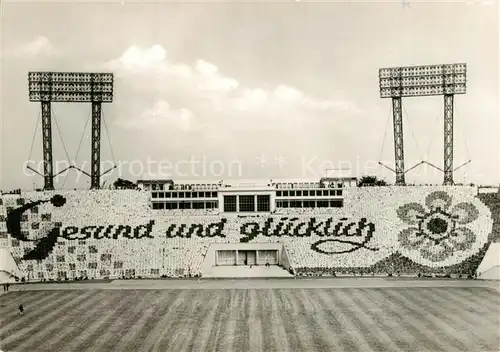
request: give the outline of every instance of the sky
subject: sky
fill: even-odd
[[[267,179],[295,178],[313,180],[342,171],[355,177],[374,173],[392,184],[396,176],[378,162],[394,168],[394,153],[391,100],[379,98],[378,68],[465,62],[467,66],[467,94],[454,96],[454,167],[472,161],[454,173],[455,182],[496,185],[500,182],[498,47],[498,6],[496,2],[418,2],[414,1],[360,2],[309,2],[304,0],[268,3],[258,2],[135,3],[121,2],[3,2],[1,10],[1,141],[0,145],[1,189],[43,187],[43,178],[28,171],[26,165],[42,171],[42,140],[39,103],[29,102],[27,75],[29,71],[53,71],[112,72],[115,78],[113,103],[103,104],[101,154],[102,170],[117,167],[101,179],[108,184],[120,177],[132,180],[153,178],[182,180]],[[404,143],[406,170],[423,160],[443,168],[443,96],[403,98]],[[57,172],[72,164],[90,173],[90,103],[53,103],[53,155]],[[406,173],[406,183],[442,184],[443,174],[432,167],[420,166]],[[56,178],[56,188],[85,188],[90,185],[89,178],[73,169]]]

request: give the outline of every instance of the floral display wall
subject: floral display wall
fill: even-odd
[[[184,213],[152,210],[149,205],[148,193],[140,191],[113,190],[29,192],[18,195],[5,195],[0,198],[0,247],[9,248],[27,280],[34,280],[76,278],[188,276],[201,275],[201,267],[208,248],[212,243],[259,243],[284,242],[294,272],[301,275],[364,274],[377,274],[398,273],[415,275],[419,273],[447,273],[468,275],[476,269],[490,242],[497,240],[499,195],[478,195],[475,187],[403,187],[349,188],[345,190],[344,207],[325,210],[303,209],[290,209],[279,213],[239,216],[192,210]]]

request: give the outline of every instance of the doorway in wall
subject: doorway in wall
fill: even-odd
[[[257,259],[256,250],[239,250],[238,253],[238,265],[256,265],[257,263]]]

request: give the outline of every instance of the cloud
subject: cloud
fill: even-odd
[[[135,46],[128,48],[118,60],[114,60],[104,65],[113,70],[125,70],[135,72],[142,72],[150,70],[156,70],[164,68],[164,64],[167,54],[166,50],[159,45],[155,45],[150,48],[145,49]]]
[[[17,50],[19,55],[40,56],[53,56],[59,54],[59,50],[56,49],[47,37],[43,36],[38,36],[32,41],[23,45]]]
[[[192,112],[187,109],[182,108],[180,109],[173,109],[168,102],[164,100],[160,100],[154,104],[154,106],[146,110],[136,118],[129,118],[118,120],[118,124],[125,128],[130,129],[146,130],[155,129],[166,127],[173,127],[179,130],[185,131],[189,131],[195,128],[193,123],[194,117]]]
[[[289,126],[293,123],[301,120],[306,121],[319,114],[356,114],[361,112],[353,103],[343,99],[327,100],[310,96],[298,88],[283,83],[270,90],[257,87],[245,87],[238,80],[223,73],[215,64],[202,59],[197,60],[193,64],[173,62],[169,58],[167,51],[159,44],[145,49],[135,45],[128,48],[119,58],[103,64],[105,68],[114,72],[118,78],[126,79],[131,90],[135,89],[133,95],[135,100],[140,100],[140,94],[144,97],[149,96],[147,100],[153,95],[165,100],[152,106],[143,106],[142,113],[135,117],[131,116],[127,121],[128,128],[145,128],[157,122],[161,125],[172,123],[174,127],[186,131],[191,129],[195,121],[195,115],[200,119],[211,119],[208,128],[221,129],[219,122],[224,121],[223,128],[234,124],[234,120],[241,120],[241,126],[259,126],[264,123],[268,126],[279,126],[281,120]],[[186,122],[179,124],[180,111],[184,111]],[[183,109],[173,110],[166,100]],[[274,120],[270,122],[271,115]]]
[[[352,113],[360,113],[361,111],[351,102],[344,100],[329,101],[318,99],[305,95],[305,93],[296,88],[282,84],[271,91],[267,91],[262,89],[246,89],[242,91],[238,98],[234,99],[233,106],[236,110],[245,111],[259,110],[268,109],[273,111],[289,109],[299,109],[313,111],[334,111]]]
[[[195,70],[198,74],[197,81],[198,79],[198,89],[201,91],[214,91],[227,92],[236,90],[238,88],[239,84],[235,79],[221,75],[218,70],[217,66],[203,60],[198,60],[195,66]]]

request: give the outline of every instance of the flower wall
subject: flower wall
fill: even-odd
[[[302,275],[357,274],[424,274],[433,273],[470,275],[477,268],[490,242],[499,240],[499,198],[496,194],[478,195],[475,187],[405,187],[349,188],[345,190],[344,207],[318,211],[310,209],[291,209],[275,214],[240,216],[190,211],[186,214],[152,210],[149,206],[148,193],[139,191],[114,190],[27,192],[20,195],[5,195],[0,198],[0,247],[8,247],[28,280],[57,279],[84,277],[92,278],[134,276],[148,277],[200,275],[205,253],[211,243],[258,243],[281,242],[285,244],[291,265],[295,272]]]

